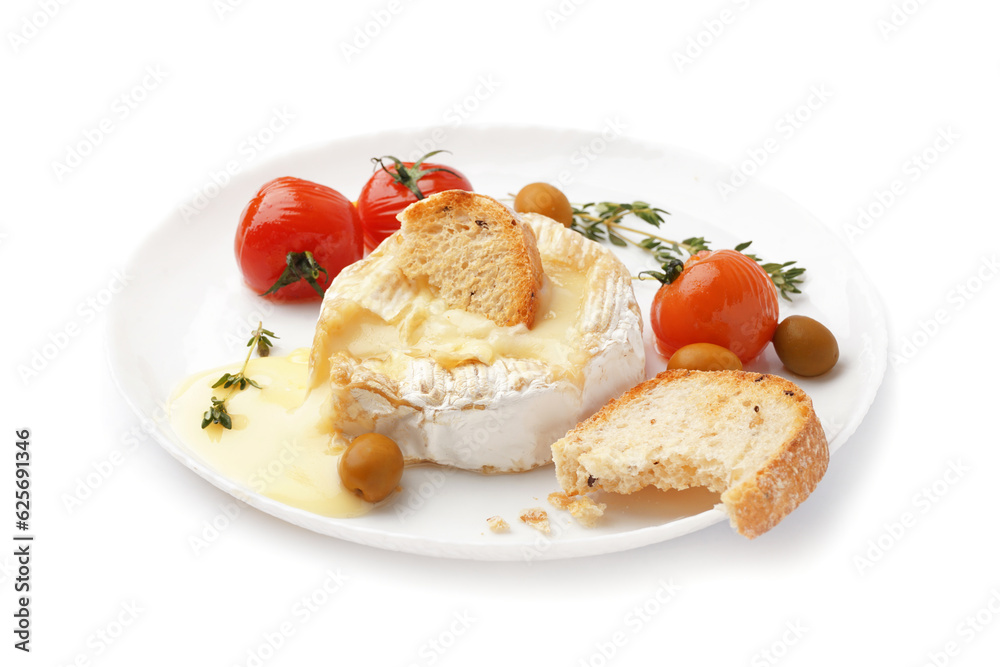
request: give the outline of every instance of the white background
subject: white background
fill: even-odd
[[[995,2],[724,0],[698,3],[414,0],[341,3],[189,0],[169,3],[7,1],[0,17],[2,79],[0,261],[3,289],[3,526],[12,525],[13,431],[32,429],[33,485],[32,654],[13,650],[14,560],[7,546],[0,550],[2,664],[256,664],[248,652],[264,653],[266,665],[343,664],[681,664],[713,665],[988,664],[1000,651],[1000,553],[995,533],[995,471],[1000,461],[996,431],[985,429],[996,411],[997,207],[1000,50],[995,35],[1000,9]],[[818,88],[829,97],[756,173],[758,179],[790,195],[847,241],[884,298],[889,320],[890,368],[869,416],[836,456],[814,497],[772,532],[751,543],[723,524],[670,542],[609,556],[528,564],[439,560],[370,549],[309,533],[247,508],[197,555],[190,544],[230,499],[178,464],[144,436],[112,383],[104,351],[104,316],[89,304],[108,290],[136,245],[281,109],[295,117],[255,158],[258,162],[302,145],[389,128],[437,125],[526,123],[596,130],[618,118],[629,137],[668,143],[737,166]],[[79,329],[37,376],[23,377],[17,369],[70,323]],[[331,570],[347,579],[308,619],[294,610],[300,598],[315,595]],[[68,174],[54,166],[107,120],[100,143]],[[111,470],[83,503],[69,511],[63,498],[111,460]],[[858,208],[874,209],[897,179],[904,186],[882,213],[858,225]],[[285,622],[294,630],[275,652],[266,647]],[[914,173],[911,158],[926,151],[937,160]],[[121,95],[144,98],[122,114]],[[665,603],[664,582],[677,587]]]

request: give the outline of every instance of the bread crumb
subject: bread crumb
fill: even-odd
[[[584,526],[589,528],[594,526],[602,515],[607,506],[603,503],[596,503],[590,498],[584,495],[571,497],[562,492],[553,492],[548,497],[550,504],[561,510],[567,510]]]
[[[501,516],[492,516],[487,519],[488,526],[492,532],[497,533],[509,532],[509,525]]]
[[[602,517],[607,506],[605,503],[596,503],[590,498],[586,496],[578,496],[570,505],[569,509],[571,514],[584,526],[590,528],[595,526],[598,520]]]
[[[522,511],[520,517],[521,521],[543,533],[549,534],[550,530],[547,512],[540,508],[532,508]]]
[[[548,502],[558,509],[563,510],[568,510],[572,499],[564,493],[565,492],[559,492],[554,492],[549,494],[548,498]]]

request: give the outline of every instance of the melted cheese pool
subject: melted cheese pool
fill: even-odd
[[[238,363],[196,374],[183,382],[170,401],[170,422],[180,438],[214,470],[229,479],[277,501],[324,516],[347,517],[362,515],[374,507],[341,486],[337,465],[347,442],[335,424],[323,417],[323,406],[331,401],[328,383],[309,385],[309,349],[302,348],[284,357],[251,358],[245,374],[263,387],[235,390],[211,387],[223,373],[238,371]],[[346,307],[344,316],[327,343],[329,348],[381,363],[384,371],[402,375],[414,356],[430,356],[449,366],[470,361],[490,363],[499,356],[547,360],[564,369],[573,367],[575,350],[566,341],[583,305],[584,277],[556,263],[549,265],[535,327],[499,327],[482,316],[446,309],[427,289],[415,294],[404,315],[391,325],[361,306]],[[229,431],[217,423],[201,429],[202,416],[213,398],[225,399],[234,426]]]
[[[329,360],[332,355],[346,355],[392,378],[402,379],[414,359],[432,358],[446,370],[471,361],[489,365],[502,358],[542,361],[551,369],[555,377],[568,377],[578,382],[586,354],[579,343],[579,319],[586,295],[587,274],[552,258],[543,258],[545,271],[535,322],[530,329],[523,324],[501,327],[484,316],[448,306],[425,284],[399,280],[391,271],[388,279],[394,279],[392,295],[376,297],[374,283],[385,283],[386,274],[377,272],[338,277],[340,290],[360,295],[358,300],[339,299],[331,316],[321,318],[313,353],[313,386],[329,381]],[[392,312],[387,320],[375,311]]]
[[[178,389],[170,402],[170,422],[180,438],[217,472],[230,479],[279,502],[329,517],[351,517],[363,514],[374,507],[343,488],[336,467],[344,446],[318,428],[320,406],[328,397],[323,389],[307,391],[309,349],[299,349],[284,357],[253,358],[248,364],[247,375],[260,384],[262,389],[249,386],[244,390],[233,392],[227,400],[227,409],[233,420],[233,427],[230,431],[215,423],[200,429],[202,416],[213,397],[224,398],[231,390],[211,387],[224,372],[238,371],[238,364],[200,373],[186,380]]]

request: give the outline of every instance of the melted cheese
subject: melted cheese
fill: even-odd
[[[325,516],[343,517],[361,515],[373,507],[343,488],[336,468],[347,437],[373,431],[387,434],[399,444],[408,463],[427,461],[483,472],[514,472],[533,468],[551,461],[550,444],[581,420],[644,377],[641,320],[628,271],[609,251],[540,216],[525,216],[537,235],[546,275],[534,326],[500,327],[483,316],[448,308],[425,286],[407,280],[384,250],[392,245],[389,239],[367,258],[343,270],[327,291],[312,350],[299,350],[289,356],[251,359],[246,373],[264,388],[232,392],[211,386],[224,371],[233,372],[235,364],[199,374],[184,382],[171,400],[170,419],[177,434],[209,466],[228,479],[279,502]],[[226,398],[234,429],[213,425],[201,430],[202,415],[214,397]]]
[[[391,236],[366,258],[344,269],[327,290],[317,327],[310,362],[312,387],[330,387],[330,401],[323,406],[323,427],[351,437],[368,432],[384,433],[398,443],[408,463],[425,461],[487,473],[525,471],[551,461],[550,445],[581,420],[642,379],[645,367],[641,320],[628,269],[607,249],[547,218],[527,213],[521,217],[535,233],[545,275],[534,326],[501,327],[482,316],[448,308],[426,286],[408,278],[399,266],[401,236]]]
[[[247,375],[261,385],[262,389],[251,387],[230,394],[230,390],[210,386],[226,371],[235,372],[231,366],[197,374],[182,383],[170,402],[170,421],[175,431],[188,446],[216,471],[229,479],[280,502],[325,516],[347,517],[365,514],[372,506],[345,489],[340,482],[337,465],[344,447],[318,428],[320,406],[327,398],[325,391],[307,392],[308,351],[302,348],[285,357],[254,358],[248,364]],[[233,428],[229,431],[216,423],[201,430],[202,416],[213,398],[227,397],[227,410],[233,419]]]
[[[502,328],[483,315],[450,308],[425,285],[411,284],[407,302],[388,320],[357,302],[347,302],[340,307],[337,318],[325,322],[329,335],[326,349],[346,354],[365,363],[369,368],[396,378],[401,378],[414,359],[432,359],[447,370],[468,362],[478,362],[489,365],[502,358],[543,361],[556,371],[556,376],[577,379],[583,364],[583,352],[575,342],[585,289],[585,274],[552,260],[545,265],[545,278],[534,326],[530,329],[522,324]]]

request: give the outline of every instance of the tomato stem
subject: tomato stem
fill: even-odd
[[[406,188],[415,195],[418,201],[426,197],[419,188],[419,181],[428,174],[436,172],[444,172],[452,175],[461,178],[456,172],[444,167],[434,167],[427,169],[422,168],[424,161],[428,158],[439,153],[448,152],[443,150],[434,150],[421,157],[409,167],[395,156],[374,157],[370,160],[388,174],[398,184]],[[396,171],[391,171],[383,162],[383,160],[391,160]]]
[[[265,296],[276,292],[283,287],[296,283],[300,280],[305,280],[322,297],[325,293],[318,283],[319,272],[329,275],[326,269],[319,265],[309,251],[302,252],[289,252],[286,256],[286,268],[276,282],[266,291],[259,296]]]
[[[670,284],[680,276],[684,268],[684,262],[678,259],[671,259],[661,264],[662,271],[655,271],[649,270],[640,272],[637,278],[641,280],[646,279],[644,276],[648,275],[650,279],[658,280],[663,285]]]

